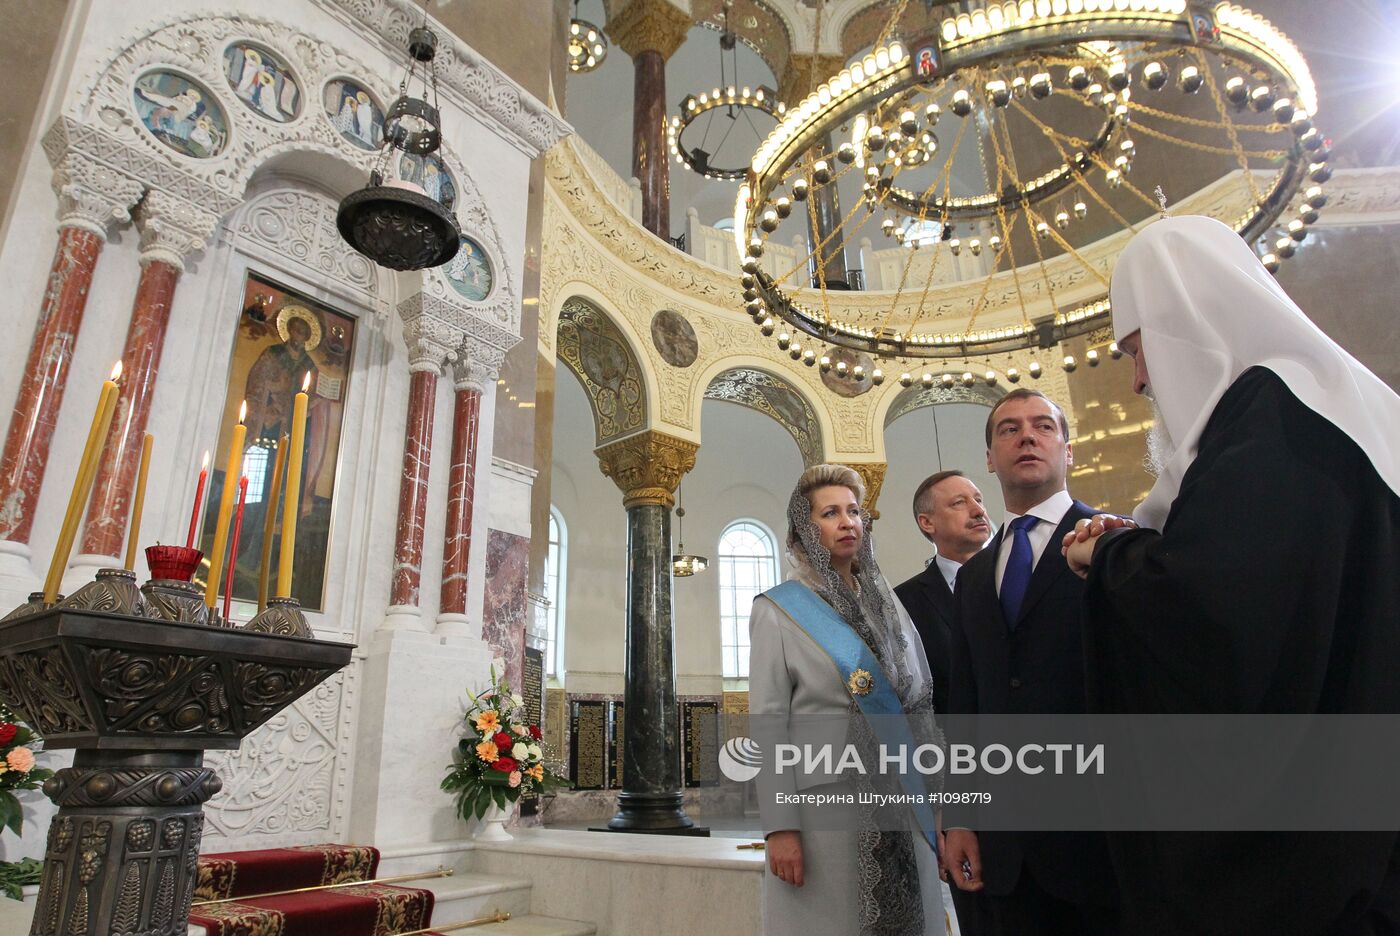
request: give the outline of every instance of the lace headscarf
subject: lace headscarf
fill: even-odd
[[[900,699],[916,743],[942,740],[934,721],[931,678],[923,654],[915,650],[917,637],[875,562],[869,512],[861,510],[863,536],[853,564],[854,590],[832,564],[830,550],[822,546],[819,526],[812,515],[811,493],[818,488],[835,485],[849,488],[861,502],[865,490],[857,472],[842,465],[818,465],[804,471],[789,501],[787,546],[796,579],[814,591],[835,610],[871,650]],[[900,816],[883,814],[864,794],[857,850],[861,936],[903,936],[924,931],[924,911],[912,831],[894,831]],[[865,764],[877,763],[878,740],[853,698],[851,705],[851,739]],[[900,793],[898,777],[861,774],[857,780],[858,793]]]

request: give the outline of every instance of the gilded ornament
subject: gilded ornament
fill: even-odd
[[[873,690],[874,682],[871,672],[859,668],[851,673],[847,681],[847,687],[851,694],[862,696],[869,694]]]

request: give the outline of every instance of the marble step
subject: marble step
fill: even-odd
[[[410,886],[423,886],[434,893],[435,903],[432,918],[434,922],[443,924],[476,918],[499,910],[523,917],[530,912],[532,882],[527,878],[488,874],[472,871],[458,872],[451,877],[412,882]]]
[[[593,924],[532,914],[515,917],[507,921],[486,925],[477,930],[485,936],[595,936],[597,929]]]

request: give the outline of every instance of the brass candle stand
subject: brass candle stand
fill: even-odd
[[[104,569],[95,580],[49,608],[41,593],[0,620],[0,698],[44,737],[47,749],[75,748],[74,762],[44,784],[44,792],[59,808],[50,825],[42,880],[30,936],[131,933],[147,936],[185,936],[194,887],[205,803],[223,784],[203,762],[205,750],[237,749],[242,739],[349,662],[354,645],[315,640],[293,598],[277,602],[242,628],[216,626],[198,588],[178,579],[156,580],[139,589],[131,572]]]

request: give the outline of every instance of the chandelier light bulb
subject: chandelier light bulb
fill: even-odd
[[[1180,71],[1178,81],[1180,88],[1184,93],[1191,94],[1198,92],[1204,83],[1204,79],[1197,66],[1191,65],[1185,67]]]
[[[1143,81],[1149,90],[1157,91],[1162,89],[1166,84],[1169,76],[1165,67],[1159,62],[1153,61],[1144,66],[1143,73]]]
[[[1030,88],[1032,96],[1037,99],[1044,99],[1050,95],[1053,89],[1051,75],[1047,72],[1039,72],[1032,76],[1030,83]]]
[[[1006,378],[1008,382],[1014,384],[1019,382],[1020,378],[1020,374],[1017,368],[1013,367],[1008,367],[1006,371]]]
[[[1073,210],[1076,218],[1082,220],[1087,216],[1088,208],[1087,204],[1082,199],[1077,201],[1073,207]]]

